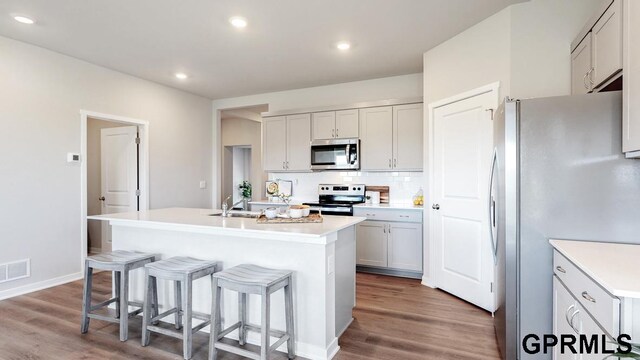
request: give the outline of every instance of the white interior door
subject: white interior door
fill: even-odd
[[[492,111],[487,111],[495,107],[497,98],[495,90],[433,109],[432,140],[433,167],[432,177],[433,189],[433,202],[431,211],[432,231],[436,254],[435,273],[437,287],[489,311],[494,311],[495,300],[492,295],[493,263],[489,233],[488,208],[488,188],[492,151]]]
[[[139,207],[137,194],[138,186],[138,145],[136,141],[138,131],[136,126],[125,126],[127,127],[106,128],[101,130],[101,186],[102,214],[106,214],[137,211]],[[111,226],[102,221],[102,252],[111,251]]]

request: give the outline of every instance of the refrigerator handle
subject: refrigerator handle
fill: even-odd
[[[492,252],[494,263],[497,266],[497,245],[493,230],[495,226],[495,202],[493,199],[493,187],[494,175],[496,166],[497,158],[497,148],[494,148],[491,164],[489,183],[488,210],[489,230],[492,248]]]

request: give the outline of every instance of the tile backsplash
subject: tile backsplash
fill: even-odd
[[[424,192],[424,172],[355,172],[325,171],[324,172],[304,173],[269,173],[269,180],[280,179],[293,181],[293,198],[301,200],[317,200],[319,184],[344,184],[354,183],[365,184],[371,186],[389,186],[390,190],[390,202],[408,202],[412,200],[413,195],[422,187]]]

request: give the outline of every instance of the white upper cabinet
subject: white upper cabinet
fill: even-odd
[[[311,167],[311,163],[310,159],[311,153],[310,146],[311,122],[311,118],[310,114],[286,116],[287,124],[287,155],[286,170],[293,171],[310,171]]]
[[[625,0],[623,12],[624,23],[623,34],[624,41],[623,46],[623,65],[624,69],[623,86],[623,151],[630,157],[640,157],[640,2],[636,0]]]
[[[393,166],[394,170],[404,171],[417,170],[422,170],[423,166],[423,108],[422,104],[411,104],[407,105],[393,106],[393,145],[394,151]]]
[[[299,114],[301,115],[282,116],[266,118],[263,120],[264,166],[265,171],[279,172],[288,171],[310,171],[310,151],[311,129],[311,118],[310,114]]]
[[[353,109],[349,110],[331,111],[325,112],[313,113],[312,116],[313,140],[341,139],[348,138],[358,138],[359,129],[359,117],[357,109]]]
[[[335,138],[336,112],[330,111],[326,112],[314,113],[312,115],[312,128],[313,140],[320,140],[331,139]]]
[[[359,138],[359,113],[358,109],[352,109],[346,110],[336,111],[335,115],[336,133],[336,138]]]
[[[386,170],[392,170],[393,152],[393,111],[390,105],[385,107],[366,108],[360,110],[360,129],[361,151],[361,169],[377,171]]]
[[[360,109],[361,164],[362,170],[377,171],[422,171],[423,165],[423,109],[422,104],[409,104],[403,105]]]
[[[571,55],[571,64],[572,94],[585,94],[591,91],[592,87],[589,76],[592,71],[592,34],[590,31],[585,38],[578,45]]]
[[[265,171],[284,171],[286,168],[286,143],[287,136],[286,132],[287,128],[286,123],[286,117],[280,116],[281,117],[266,118],[263,120],[264,164]]]
[[[623,66],[622,57],[622,4],[621,0],[615,0],[594,26],[592,30],[593,72],[589,75],[595,89],[621,70]]]

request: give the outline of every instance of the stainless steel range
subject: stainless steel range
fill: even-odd
[[[365,202],[365,184],[320,184],[318,188],[319,198],[319,202],[304,203],[304,205],[310,205],[312,212],[320,212],[324,215],[334,215],[353,216],[353,205]]]

